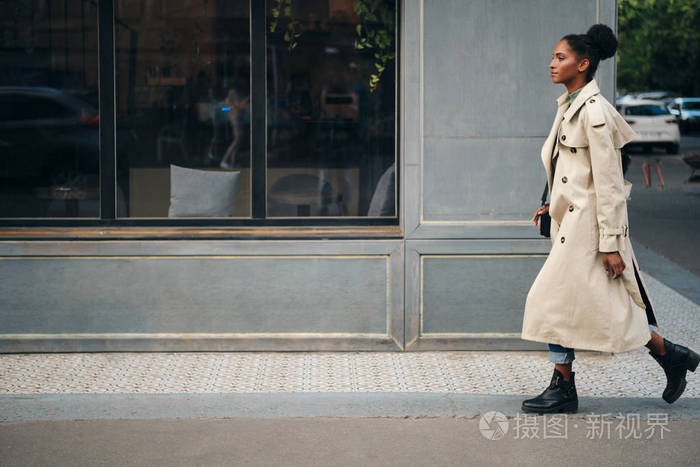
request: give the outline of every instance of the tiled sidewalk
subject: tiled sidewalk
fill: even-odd
[[[552,371],[547,352],[463,351],[435,352],[270,352],[26,354],[0,355],[0,394],[44,394],[135,393],[146,394],[185,393],[346,392],[410,392],[521,395],[538,393],[548,384]],[[579,395],[597,397],[659,397],[665,385],[665,375],[644,347],[630,352],[614,355],[579,351],[574,367]],[[700,307],[651,277],[645,276],[655,304],[662,334],[672,340],[700,350]],[[700,398],[700,378],[695,374],[688,374],[689,383],[683,398]]]

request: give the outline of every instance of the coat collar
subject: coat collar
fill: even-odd
[[[564,115],[564,120],[568,121],[586,101],[589,98],[600,93],[600,90],[595,79],[593,79],[584,86],[571,104],[565,112]],[[566,92],[557,98],[557,103],[559,107],[565,104],[568,100],[568,92]]]

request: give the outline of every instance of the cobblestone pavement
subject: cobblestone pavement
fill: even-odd
[[[106,353],[12,354],[0,355],[0,394],[138,393],[143,394],[184,393],[317,392],[417,392],[483,394],[531,394],[540,392],[549,381],[552,369],[547,352],[531,351],[427,351],[423,352],[229,352],[185,353]],[[664,372],[643,348],[620,354],[579,352],[574,364],[579,395],[595,397],[659,397],[665,385]],[[647,275],[646,279],[655,305],[661,335],[700,351],[700,306]],[[685,398],[700,398],[700,377],[689,372]]]

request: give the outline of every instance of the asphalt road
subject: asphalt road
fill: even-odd
[[[632,240],[644,245],[696,275],[700,277],[700,182],[687,182],[691,171],[681,158],[683,153],[700,150],[700,135],[687,136],[683,135],[681,142],[680,155],[667,155],[658,150],[652,153],[632,152],[632,160],[626,174],[626,178],[633,183],[631,199],[628,203],[628,209],[630,221],[630,236]],[[641,165],[646,162],[657,163],[661,170],[666,188],[661,189],[655,169],[652,167],[652,188],[645,187]]]
[[[187,420],[103,420],[14,423],[0,424],[0,464],[7,466],[73,466],[92,465],[181,466],[215,465],[220,466],[271,466],[401,466],[528,465],[695,465],[700,456],[697,438],[700,420],[664,420],[652,431],[644,419],[638,432],[632,429],[617,430],[618,420],[609,425],[572,417],[558,420],[561,428],[556,432],[557,438],[545,438],[544,418],[539,416],[531,429],[524,430],[525,421],[508,420],[505,435],[499,439],[490,428],[497,425],[484,425],[480,418],[461,419],[447,418],[396,419],[392,418],[353,419],[339,418]]]
[[[0,412],[6,416],[0,427],[0,466],[146,465],[151,466],[247,465],[322,466],[385,466],[540,465],[544,463],[555,465],[693,465],[700,456],[697,436],[700,431],[700,400],[684,397],[670,405],[658,398],[596,398],[580,396],[579,414],[536,416],[520,413],[521,395],[492,395],[408,393],[291,393],[246,394],[220,394],[22,395],[0,398]]]

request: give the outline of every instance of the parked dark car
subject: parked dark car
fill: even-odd
[[[96,200],[99,194],[99,113],[95,107],[57,89],[41,87],[0,86],[0,186],[0,216],[25,217],[61,215],[76,216],[97,216],[100,212],[94,212],[98,203],[92,202],[89,214],[84,208],[77,214],[77,201]],[[58,214],[47,212],[48,206],[54,200],[65,200],[69,212]],[[121,136],[118,142],[120,147],[130,143]]]
[[[55,89],[34,87],[0,87],[0,150],[2,154],[0,176],[4,178],[25,178],[40,179],[42,183],[54,184],[67,175],[92,175],[97,176],[99,163],[99,115],[96,109]]]

